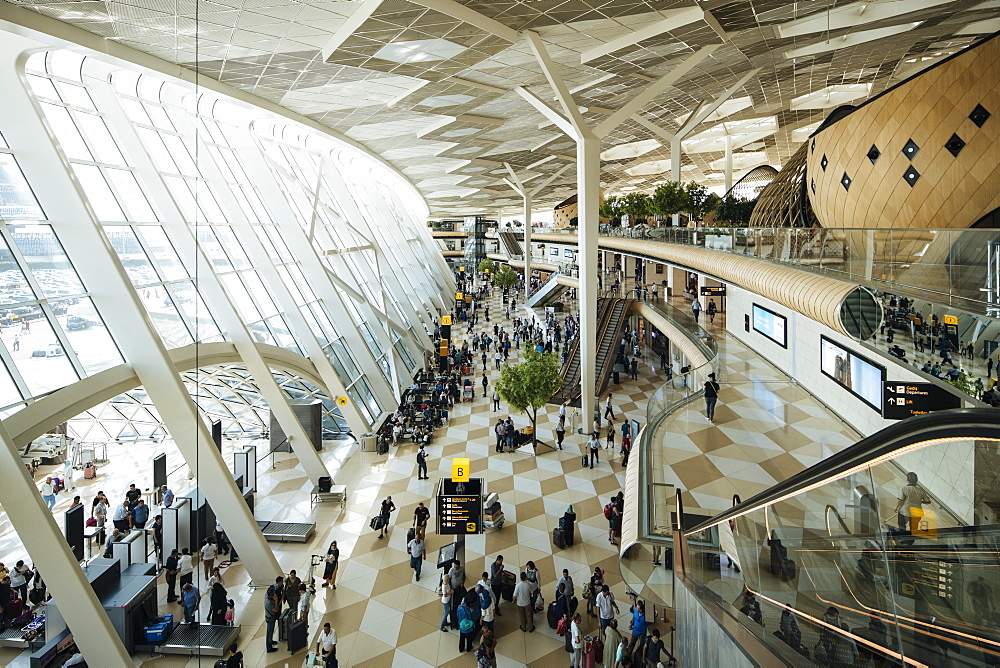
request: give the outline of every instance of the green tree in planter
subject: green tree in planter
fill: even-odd
[[[620,223],[621,207],[622,201],[620,197],[614,195],[610,195],[599,205],[599,216],[611,220],[618,218]]]
[[[706,212],[704,208],[708,195],[707,188],[697,183],[692,181],[685,186],[685,194],[687,201],[687,205],[686,210],[693,220],[701,218]]]
[[[477,267],[478,272],[489,272],[493,270],[495,265],[493,261],[488,258],[483,258],[480,262]]]
[[[635,225],[641,222],[645,222],[645,218],[653,214],[653,207],[651,198],[648,194],[636,192],[632,192],[623,196],[621,207],[622,212],[630,216],[631,225]]]
[[[717,210],[722,201],[721,197],[714,193],[709,193],[706,198],[702,208],[702,215],[706,216],[710,213]]]
[[[653,209],[656,214],[667,217],[688,210],[688,202],[687,193],[681,182],[668,182],[657,187],[652,196]]]
[[[493,274],[493,285],[502,288],[507,288],[516,284],[519,279],[518,274],[508,265],[501,265],[497,271]]]
[[[721,202],[716,210],[716,216],[719,220],[728,222],[731,226],[738,227],[744,227],[748,225],[753,210],[758,199],[749,200],[737,199],[729,195]]]
[[[537,410],[545,406],[550,399],[562,387],[561,366],[557,353],[540,353],[535,349],[530,347],[525,350],[524,359],[521,363],[503,368],[499,379],[494,386],[498,393],[510,407],[527,415],[533,429],[532,442],[534,448],[537,440]]]

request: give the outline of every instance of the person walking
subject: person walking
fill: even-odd
[[[638,368],[638,364],[637,357],[633,356],[630,366],[630,376],[632,380],[637,380]]]
[[[210,539],[206,538],[201,549],[201,560],[203,567],[206,580],[210,577],[217,554],[217,547]]]
[[[573,617],[570,627],[570,632],[571,636],[570,645],[572,650],[571,657],[571,668],[582,668],[583,640],[583,635],[581,627],[582,617],[577,613]]]
[[[709,421],[714,421],[715,408],[718,400],[718,393],[720,389],[720,385],[716,380],[715,373],[710,373],[707,380],[704,385],[704,395],[706,407],[706,415]]]
[[[415,571],[415,580],[419,581],[421,576],[422,566],[426,551],[426,547],[420,534],[415,534],[414,538],[410,540],[407,546],[407,551],[410,556],[410,567]]]
[[[200,598],[200,594],[197,588],[192,583],[186,583],[182,589],[182,602],[185,622],[190,623],[195,623],[198,605]]]
[[[443,613],[439,629],[443,632],[447,632],[450,623],[450,619],[452,608],[452,603],[453,591],[450,586],[450,581],[448,577],[443,577],[441,586],[442,594],[441,601],[443,608]]]
[[[324,558],[325,564],[323,578],[324,582],[322,587],[330,587],[336,590],[336,585],[335,581],[337,572],[339,567],[339,556],[340,552],[337,546],[337,541],[332,541]]]
[[[495,614],[498,616],[502,615],[499,606],[500,600],[503,593],[504,583],[503,579],[504,567],[502,555],[498,555],[496,559],[490,566],[490,579],[491,589],[494,594],[494,602]]]
[[[50,476],[45,479],[40,488],[41,495],[45,504],[50,511],[53,510],[56,503],[56,493],[51,476]]]
[[[485,371],[484,370],[481,383],[483,387],[483,397],[485,398],[487,395],[487,388],[490,384],[489,380]]]
[[[564,423],[561,419],[555,431],[557,439],[557,445],[559,450],[563,450],[562,446],[565,435],[565,428]]]
[[[316,655],[324,660],[324,668],[335,668],[338,664],[336,656],[337,634],[328,621],[323,625],[323,629],[317,640],[316,651]]]
[[[515,587],[514,592],[514,601],[518,609],[520,625],[521,632],[532,632],[536,629],[533,623],[532,591],[527,579],[527,574],[523,571],[520,575],[520,580]]]
[[[426,530],[430,512],[423,502],[419,502],[414,511],[414,519],[413,526],[415,530],[415,536],[419,537],[423,540],[426,540]]]
[[[633,609],[633,616],[628,628],[631,630],[631,636],[628,647],[630,657],[634,651],[637,644],[643,642],[646,635],[646,630],[648,623],[645,617],[644,602],[638,599]]]
[[[613,394],[609,393],[606,398],[604,416],[605,419],[614,419],[614,411],[612,401],[612,395]]]
[[[605,584],[597,595],[595,603],[598,611],[601,633],[603,635],[606,628],[619,612],[617,604],[609,586]]]
[[[693,301],[691,307],[694,319],[696,323],[698,323],[700,313],[702,309],[701,305],[697,297]]]
[[[595,463],[599,463],[599,452],[600,448],[599,433],[594,431],[587,443],[589,450],[589,468],[593,470]]]
[[[384,538],[390,518],[391,512],[397,509],[392,501],[391,496],[387,496],[387,498],[381,503],[379,515],[382,518],[381,523],[379,539]]]
[[[499,412],[500,404],[500,396],[495,387],[492,394],[493,406],[493,412]]]
[[[418,468],[418,480],[424,480],[429,479],[427,465],[427,455],[425,449],[424,444],[421,444],[418,450],[416,457]]]
[[[714,318],[718,310],[717,306],[714,299],[710,299],[707,308],[707,314],[710,320],[710,324],[714,324]]]
[[[193,577],[194,567],[193,560],[188,548],[183,548],[181,555],[178,562],[178,566],[181,585],[182,589],[185,584],[189,584],[193,582]]]
[[[610,422],[606,439],[605,449],[611,449],[613,455],[613,451],[615,447],[615,438],[616,430],[613,422]]]

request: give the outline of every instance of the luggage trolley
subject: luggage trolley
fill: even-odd
[[[488,493],[485,498],[484,504],[483,521],[484,528],[501,529],[505,521],[505,517],[497,493]]]

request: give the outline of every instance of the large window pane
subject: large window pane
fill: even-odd
[[[217,336],[220,332],[211,314],[199,295],[191,281],[171,284],[171,289],[181,310],[194,326],[197,339],[203,341]]]
[[[89,375],[122,363],[123,360],[119,351],[92,302],[89,298],[81,298],[52,303],[53,311],[65,313],[57,318],[65,333],[85,372]]]
[[[277,315],[268,319],[268,324],[271,331],[277,342],[278,346],[301,354],[301,351],[290,331],[290,329],[282,316]]]
[[[222,280],[226,288],[230,298],[244,322],[250,322],[260,320],[261,316],[254,303],[237,274],[233,273],[222,276]]]
[[[141,127],[136,129],[137,133],[144,144],[158,171],[166,173],[179,173],[177,168],[159,133],[153,130]]]
[[[0,237],[0,304],[12,304],[33,301],[36,297],[22,270],[16,261],[5,240]],[[6,316],[6,311],[0,311],[0,323]]]
[[[138,291],[150,318],[165,344],[169,349],[187,345],[193,342],[187,328],[173,304],[173,300],[162,285],[149,288]]]
[[[89,161],[93,159],[91,154],[78,130],[67,109],[63,107],[43,102],[41,106],[44,113],[61,149],[67,158]]]
[[[6,406],[17,402],[22,398],[12,377],[10,372],[3,363],[0,363],[0,405]],[[3,337],[5,345],[9,351],[15,334],[11,334]],[[6,418],[10,413],[1,413],[0,419]]]
[[[218,225],[213,228],[218,241],[228,256],[234,268],[238,270],[245,269],[251,267],[251,263],[243,249],[242,245],[237,239],[231,228],[226,225]]]
[[[84,87],[64,82],[59,82],[59,89],[60,95],[64,101],[76,107],[92,110],[97,110],[90,95]]]
[[[66,256],[58,239],[48,225],[11,225],[9,228],[14,240],[45,297],[56,297],[82,293],[84,288],[74,269]]]
[[[73,168],[86,196],[98,219],[103,222],[121,222],[126,219],[124,213],[110,189],[99,167],[73,163]]]
[[[30,313],[25,313],[15,324],[16,337],[10,347],[12,357],[31,394],[36,395],[54,390],[76,381],[78,378],[63,350],[52,328],[46,320],[42,311],[37,307]]]
[[[160,226],[145,226],[137,229],[139,235],[145,243],[154,262],[165,280],[173,280],[185,278],[188,274],[167,236]]]
[[[267,318],[278,313],[278,309],[275,305],[259,276],[254,272],[250,271],[241,273],[243,280],[262,315]]]
[[[118,194],[121,203],[124,207],[128,215],[128,220],[135,222],[154,222],[158,220],[141,188],[138,183],[137,178],[132,172],[126,170],[114,169],[109,168],[104,171]]]
[[[105,123],[104,119],[97,115],[79,112],[74,112],[73,116],[86,137],[96,161],[116,165],[124,165],[125,161],[120,152]]]
[[[132,228],[125,226],[106,226],[105,231],[112,245],[124,267],[129,278],[136,287],[146,286],[161,282]]]
[[[7,220],[43,220],[45,216],[13,156],[6,153],[0,153],[0,219]]]

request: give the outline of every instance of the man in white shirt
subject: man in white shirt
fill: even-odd
[[[598,608],[601,632],[603,637],[604,630],[619,611],[618,607],[608,585],[602,585],[601,592],[597,594],[595,602]]]
[[[46,505],[51,512],[56,502],[56,494],[51,477],[47,477],[40,487],[40,492]]]
[[[336,650],[337,638],[336,631],[332,629],[331,624],[328,622],[324,624],[323,630],[318,638],[317,643],[316,653],[325,660],[325,668],[333,668],[336,664]]]
[[[536,629],[533,623],[532,604],[532,590],[528,582],[526,573],[522,572],[520,575],[520,580],[514,588],[514,601],[518,609],[520,622],[520,630],[523,632],[532,632]]]
[[[416,572],[416,581],[419,581],[421,573],[425,552],[425,544],[421,539],[420,535],[416,534],[414,538],[410,540],[407,546],[407,550],[410,557],[410,567]]]
[[[572,668],[581,668],[582,664],[583,635],[581,628],[581,616],[577,613],[573,618],[570,629],[572,653],[571,658],[571,664]]]
[[[130,528],[129,523],[130,514],[125,504],[126,503],[120,503],[116,508],[113,515],[113,526],[124,533],[128,532]]]

